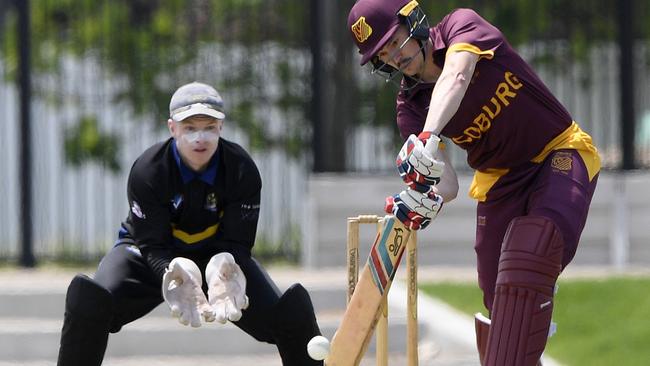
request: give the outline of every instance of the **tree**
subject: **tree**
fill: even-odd
[[[293,1],[277,0],[156,0],[32,0],[32,62],[36,80],[40,77],[60,73],[66,60],[71,57],[95,62],[116,79],[124,81],[112,95],[114,104],[126,103],[136,115],[152,115],[155,122],[166,119],[169,95],[190,69],[196,68],[202,51],[216,45],[225,54],[219,55],[222,61],[231,58],[230,51],[234,48],[254,56],[262,57],[265,45],[274,44],[287,52],[305,47],[302,16],[307,7]],[[230,104],[229,118],[240,121],[239,125],[250,135],[252,148],[283,146],[296,157],[305,141],[299,129],[288,129],[287,133],[277,136],[265,133],[266,125],[253,114],[259,99],[280,109],[281,113],[297,114],[303,126],[305,117],[302,112],[309,96],[304,90],[306,70],[294,70],[291,61],[280,58],[265,60],[274,64],[260,68],[255,57],[245,57],[240,59],[235,68],[219,78],[211,78],[217,88],[233,95],[245,96]],[[84,115],[75,123],[80,133],[67,133],[66,150],[68,161],[78,165],[89,160],[97,161],[113,169],[118,169],[116,155],[119,151],[119,142],[115,137],[100,130],[97,126],[97,115]],[[10,17],[4,25],[0,56],[5,66],[7,80],[15,78],[17,58],[15,39],[15,19]],[[269,69],[278,77],[280,92],[277,96],[260,95],[260,80]],[[55,104],[61,102],[60,91],[35,88],[38,96]],[[91,130],[94,143],[90,145],[84,138]],[[81,100],[84,96],[78,95],[70,98]]]

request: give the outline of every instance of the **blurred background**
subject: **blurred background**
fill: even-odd
[[[310,214],[321,201],[332,201],[337,190],[320,197],[310,183],[324,177],[336,179],[394,176],[392,162],[400,143],[394,119],[395,89],[357,65],[359,59],[345,24],[353,0],[0,0],[0,155],[0,197],[4,197],[0,217],[0,261],[32,266],[43,260],[94,262],[115,242],[119,222],[127,216],[126,178],[133,160],[148,146],[167,137],[168,98],[177,86],[197,79],[214,85],[225,99],[228,114],[224,135],[251,151],[263,175],[263,204],[255,253],[261,258],[302,264],[309,260],[307,243],[315,240],[308,219],[327,231],[326,222]],[[649,1],[571,0],[538,1],[534,0],[421,1],[433,26],[454,7],[472,7],[499,27],[596,142],[607,174],[618,175],[630,171],[643,174],[650,165],[650,7]],[[458,170],[469,177],[463,153],[452,147],[452,157]],[[340,202],[356,215],[354,203]]]
[[[132,162],[150,145],[169,136],[166,126],[169,97],[178,86],[196,80],[214,85],[225,99],[227,117],[223,136],[244,146],[256,161],[263,178],[262,209],[254,253],[268,268],[281,289],[299,280],[310,290],[323,333],[331,337],[345,308],[346,216],[381,213],[384,197],[404,188],[392,165],[400,144],[395,122],[395,88],[358,65],[359,57],[347,29],[347,14],[354,0],[0,0],[0,321],[0,365],[50,366],[57,355],[66,287],[76,271],[92,273],[98,260],[114,244],[120,222],[127,216],[126,181]],[[604,165],[575,260],[562,276],[554,316],[561,328],[547,347],[548,354],[566,365],[649,365],[650,298],[650,98],[650,0],[420,0],[432,26],[455,7],[471,7],[499,27],[596,143]],[[474,347],[472,313],[483,310],[474,267],[475,203],[466,194],[473,173],[466,167],[464,153],[448,143],[461,185],[458,199],[448,205],[430,228],[418,233],[421,290],[444,301],[446,305],[420,304],[420,364],[456,366],[479,365]],[[111,339],[105,365],[280,365],[275,347],[254,342],[233,326],[186,329],[170,319],[165,304]],[[404,297],[391,302],[390,334],[405,334]],[[404,364],[404,338],[396,335],[390,345],[391,365]],[[374,235],[372,228],[362,229],[363,258]],[[390,297],[403,293],[403,281],[394,282]],[[459,318],[447,304],[464,313]]]

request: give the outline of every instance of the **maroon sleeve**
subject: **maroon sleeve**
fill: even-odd
[[[397,123],[400,134],[403,139],[406,140],[410,134],[418,135],[423,129],[426,119],[431,92],[431,88],[425,88],[416,91],[413,95],[407,96],[403,90],[398,94],[396,110],[397,114]]]
[[[439,28],[442,40],[447,47],[457,44],[467,44],[475,46],[482,51],[486,51],[490,50],[496,52],[505,41],[503,34],[494,26],[488,22],[472,9],[458,9],[447,15],[441,22]]]

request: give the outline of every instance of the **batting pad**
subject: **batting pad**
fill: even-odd
[[[555,282],[561,271],[563,244],[561,234],[551,220],[544,217],[519,217],[512,221],[505,236],[500,257],[487,349],[483,365],[496,366],[536,366],[545,347],[549,331],[553,306],[553,298]]]

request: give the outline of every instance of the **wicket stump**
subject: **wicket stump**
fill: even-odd
[[[416,233],[413,231],[407,244],[407,284],[408,288],[407,305],[407,366],[418,366],[418,331],[417,308],[417,244]],[[379,233],[382,229],[382,217],[375,215],[359,215],[359,216],[347,218],[347,272],[348,279],[347,302],[349,302],[358,281],[359,273],[359,232],[360,224],[375,224]],[[380,311],[376,328],[376,357],[378,366],[388,366],[388,305],[386,297]]]

